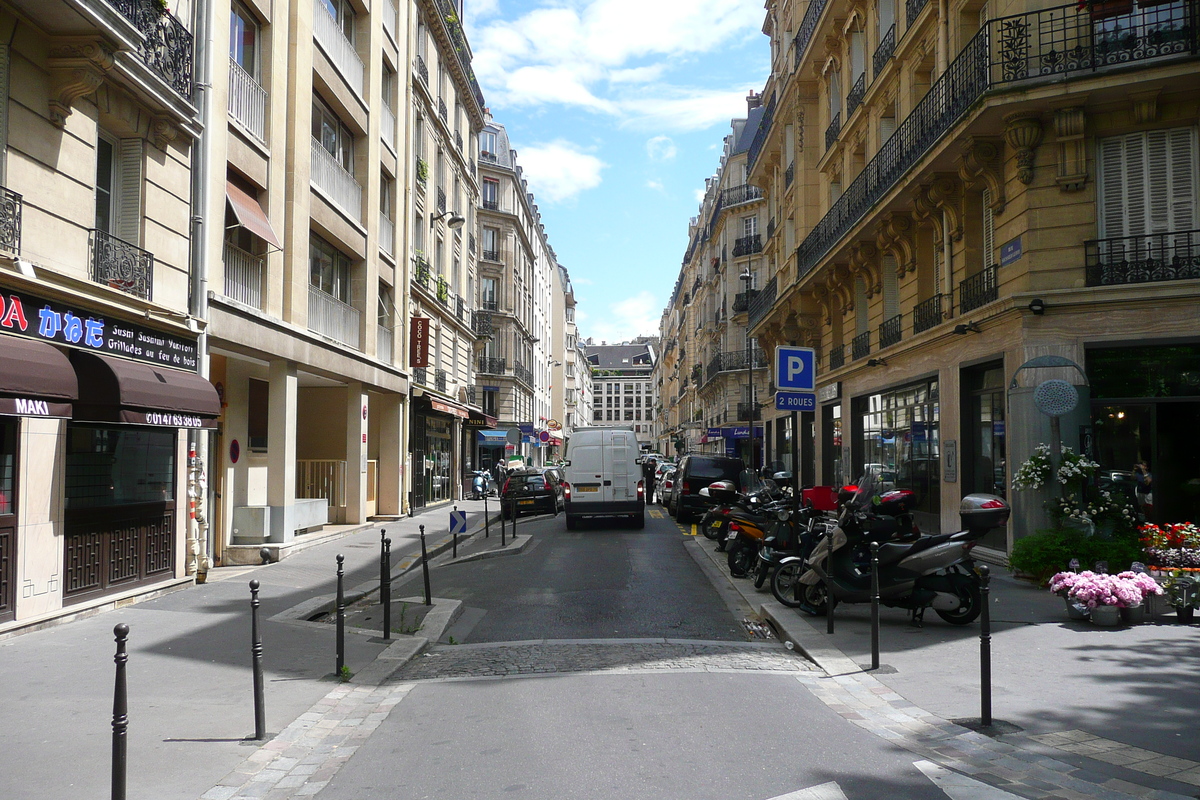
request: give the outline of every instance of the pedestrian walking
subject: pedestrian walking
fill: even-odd
[[[654,501],[657,466],[657,461],[652,458],[646,458],[643,462],[642,467],[645,491],[646,502],[651,503]]]

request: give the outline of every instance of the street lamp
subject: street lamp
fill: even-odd
[[[751,469],[755,469],[754,460],[754,426],[756,410],[753,369],[753,356],[749,310],[750,302],[750,291],[753,274],[748,269],[738,277],[745,282],[745,291],[747,310],[746,337],[746,355],[747,359],[749,410],[748,408],[749,426],[748,434],[749,452],[748,462]]]
[[[453,230],[457,230],[463,226],[465,222],[465,218],[453,211],[448,210],[431,217],[430,224],[431,228],[435,227],[435,223],[439,220],[448,216],[449,218],[446,223],[449,228]]]

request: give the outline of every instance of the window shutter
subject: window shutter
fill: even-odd
[[[882,259],[882,283],[884,314],[885,321],[893,318],[900,313],[899,307],[897,267],[895,256],[887,253]]]
[[[121,139],[119,149],[119,170],[116,230],[115,235],[128,243],[140,246],[141,242],[143,163],[143,141],[139,138]]]
[[[934,280],[934,296],[941,294],[943,291],[943,251],[941,247],[941,243],[935,240],[933,276]]]
[[[983,237],[983,259],[982,268],[986,269],[996,263],[995,250],[994,212],[992,208],[992,198],[990,189],[985,188],[982,193]]]
[[[880,120],[880,144],[887,142],[895,132],[897,124],[894,116],[882,117]]]
[[[1170,214],[1171,230],[1175,232],[1189,231],[1197,227],[1196,212],[1197,203],[1196,194],[1198,190],[1196,174],[1196,131],[1192,128],[1178,128],[1169,131],[1169,170],[1173,183],[1169,197],[1171,203]]]
[[[1119,137],[1101,139],[1099,148],[1100,184],[1100,227],[1099,236],[1103,239],[1123,236],[1125,229],[1125,184],[1123,139]]]
[[[1145,225],[1142,232],[1149,234],[1165,233],[1170,229],[1171,179],[1168,130],[1149,131],[1145,136],[1144,156],[1145,160],[1144,170],[1140,177],[1142,185],[1140,189],[1146,202]],[[1137,206],[1130,208],[1133,217],[1137,215]],[[1130,172],[1129,183],[1133,183],[1134,175]],[[1130,164],[1131,169],[1136,165]]]
[[[1124,165],[1125,181],[1125,213],[1123,217],[1125,223],[1124,232],[1114,234],[1118,236],[1140,236],[1146,233],[1147,204],[1145,181],[1147,173],[1146,158],[1146,139],[1144,135],[1135,134],[1125,138],[1125,161]]]

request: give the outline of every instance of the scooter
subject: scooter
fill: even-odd
[[[922,624],[924,611],[932,607],[940,617],[951,624],[964,625],[976,620],[981,611],[980,581],[969,552],[988,531],[1006,524],[1012,509],[1001,497],[979,493],[965,496],[959,508],[964,530],[949,534],[913,537],[911,533],[901,531],[896,517],[871,512],[876,480],[868,475],[855,487],[848,487],[837,527],[819,541],[805,562],[810,569],[798,580],[812,590],[804,590],[804,598],[812,613],[826,614],[829,602],[863,603],[872,601],[870,543],[879,542],[879,587],[881,604],[910,610],[914,624]],[[899,531],[904,541],[893,540]]]
[[[488,471],[477,471],[471,474],[471,499],[476,500],[482,499],[486,496],[495,496],[496,492],[494,480]]]
[[[728,566],[732,577],[746,577],[754,569],[759,551],[779,511],[787,512],[791,502],[772,480],[764,480],[754,493],[739,496],[731,482],[723,481],[710,485],[710,495],[719,501],[729,502],[728,529],[725,542]],[[776,473],[775,479],[790,480],[790,473]],[[761,580],[755,585],[761,587]]]

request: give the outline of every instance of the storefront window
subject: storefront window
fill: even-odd
[[[0,424],[0,515],[6,515],[15,513],[14,480],[16,439],[16,420],[11,418],[0,418],[4,420]]]
[[[420,443],[424,459],[424,490],[426,503],[434,503],[451,499],[452,484],[451,475],[451,443],[450,422],[433,417],[425,417],[424,422],[423,442]]]
[[[918,521],[923,530],[940,530],[940,449],[938,383],[934,380],[852,400],[854,448],[855,478],[870,473],[875,478],[880,492],[904,487],[915,492]]]
[[[66,467],[66,509],[94,508],[174,500],[176,431],[133,427],[99,427],[68,424]]]
[[[823,435],[822,450],[823,454],[822,473],[822,480],[825,485],[839,487],[847,483],[844,473],[842,453],[843,439],[841,404],[837,404],[824,406],[822,410],[822,429]]]

